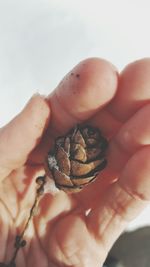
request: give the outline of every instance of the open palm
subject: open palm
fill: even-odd
[[[81,267],[102,266],[108,252],[115,241],[130,221],[138,215],[149,202],[150,198],[150,125],[149,121],[150,111],[150,60],[146,59],[135,62],[127,66],[123,72],[119,75],[114,67],[106,61],[94,58],[82,62],[69,72],[53,93],[47,99],[39,95],[35,95],[20,114],[0,131],[0,176],[1,180],[0,195],[0,261],[9,262],[12,256],[15,236],[22,230],[35,197],[35,178],[39,175],[44,173],[43,166],[43,160],[50,147],[55,136],[63,134],[78,123],[86,122],[99,128],[109,141],[109,147],[107,152],[108,166],[99,176],[95,182],[89,185],[81,192],[68,195],[62,191],[58,191],[55,195],[48,193],[41,199],[37,216],[35,216],[26,233],[27,246],[19,251],[16,261],[17,266],[26,267],[57,267],[62,266]]]

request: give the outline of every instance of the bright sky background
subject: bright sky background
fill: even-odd
[[[28,99],[36,92],[47,94],[55,88],[61,78],[76,64],[81,60],[92,56],[101,57],[107,59],[117,66],[120,71],[124,66],[130,62],[140,58],[150,56],[150,0],[49,0],[0,0],[0,127],[6,123],[21,110]],[[146,223],[150,223],[150,209],[140,216],[139,219],[132,223],[130,229]]]

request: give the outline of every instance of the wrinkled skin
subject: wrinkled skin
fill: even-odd
[[[13,244],[16,231],[20,232],[26,220],[35,196],[35,177],[43,172],[43,160],[52,143],[54,136],[63,134],[78,123],[87,121],[91,124],[101,129],[103,134],[110,140],[109,148],[107,152],[108,166],[100,175],[95,182],[86,187],[82,192],[68,195],[62,191],[54,195],[46,194],[41,201],[39,210],[26,234],[27,246],[19,252],[16,262],[17,266],[26,267],[36,266],[41,267],[81,267],[102,266],[108,252],[115,241],[131,220],[135,218],[147,205],[150,200],[150,181],[149,177],[150,169],[150,125],[149,121],[150,113],[150,59],[143,59],[130,64],[119,74],[114,66],[103,60],[94,58],[85,60],[75,67],[63,80],[49,97],[45,98],[39,95],[35,95],[20,114],[0,131],[0,177],[1,181],[0,194],[0,261],[8,262],[13,252]]]

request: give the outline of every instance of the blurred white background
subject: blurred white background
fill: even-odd
[[[150,0],[89,0],[24,0],[0,0],[0,127],[6,123],[20,111],[33,93],[37,92],[48,94],[58,83],[61,78],[76,64],[82,59],[93,56],[105,58],[113,63],[120,71],[128,63],[142,57],[146,57],[150,55]],[[130,225],[129,230],[146,224],[150,224],[150,207],[140,217]]]

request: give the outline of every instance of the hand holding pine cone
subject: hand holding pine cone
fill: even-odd
[[[49,152],[48,155],[46,164],[47,174],[54,179],[55,183],[58,188],[67,192],[77,192],[94,180],[99,172],[106,167],[105,151],[107,146],[107,141],[101,134],[99,130],[90,126],[78,126],[69,132],[66,136],[58,137],[55,142],[54,150]]]

